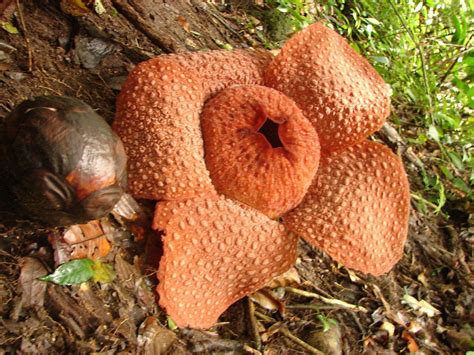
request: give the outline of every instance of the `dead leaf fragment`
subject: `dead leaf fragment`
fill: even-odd
[[[418,351],[419,349],[419,347],[414,338],[410,335],[408,331],[404,330],[402,333],[401,338],[407,342],[407,348],[410,353],[414,353]]]
[[[271,290],[264,288],[250,295],[251,300],[259,305],[263,308],[272,311],[278,311],[283,314],[284,310],[284,304],[278,300]]]
[[[16,8],[16,4],[15,0],[3,0],[5,1],[0,1],[0,18],[2,19],[9,20],[12,16]]]
[[[176,335],[174,332],[159,325],[157,321],[154,317],[149,317],[140,325],[138,339],[137,337],[138,347],[137,352],[139,355],[144,354],[166,354],[170,348],[177,339]]]
[[[21,259],[21,271],[19,281],[21,292],[21,301],[23,307],[42,307],[44,303],[44,298],[47,286],[45,282],[38,280],[38,278],[49,274],[40,261],[32,257],[25,257]]]
[[[380,325],[380,330],[384,330],[388,332],[389,337],[393,337],[395,333],[395,326],[390,322],[386,321],[385,320],[381,326]]]
[[[426,276],[424,272],[420,273],[417,277],[417,280],[421,282],[422,283],[424,287],[429,287],[429,286]]]
[[[81,1],[83,0],[61,0],[60,5],[62,11],[70,15],[75,16],[82,16],[86,14],[90,11],[87,5],[89,5],[91,1],[87,0]]]
[[[422,314],[426,314],[428,317],[432,317],[436,315],[440,314],[440,311],[424,300],[419,301],[415,298],[407,294],[403,296],[402,303],[406,304],[412,308],[413,310],[417,311]]]
[[[134,222],[146,217],[143,210],[134,198],[130,194],[124,193],[111,212],[114,217],[123,225],[127,222]],[[119,77],[122,78],[120,84],[120,89],[126,77]]]
[[[96,220],[85,224],[70,226],[63,235],[50,235],[49,240],[55,251],[55,261],[56,265],[62,264],[70,260],[75,259],[89,258],[95,260],[99,258],[104,257],[111,251],[111,245],[107,238],[113,231],[112,225],[107,221],[100,221]]]
[[[118,277],[122,285],[128,289],[133,290],[135,286],[136,281],[140,276],[138,270],[131,264],[124,260],[120,254],[117,254],[115,258],[115,269]]]
[[[177,20],[180,25],[185,31],[189,33],[190,31],[190,25],[186,18],[182,16],[178,16]]]
[[[299,285],[301,284],[301,280],[297,270],[294,266],[287,271],[271,280],[266,286],[266,287],[270,288],[287,287]]]

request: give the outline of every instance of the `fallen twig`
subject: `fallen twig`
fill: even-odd
[[[366,308],[361,306],[348,303],[344,301],[332,298],[328,298],[314,293],[302,290],[296,288],[287,287],[285,290],[305,297],[314,298],[318,299],[325,303],[334,305],[353,310],[357,310],[366,313],[369,311]]]
[[[113,0],[112,2],[114,6],[123,16],[129,20],[132,25],[133,25],[164,52],[169,53],[175,52],[176,46],[172,38],[168,34],[161,32],[157,32],[151,25],[147,23],[133,7],[124,0]]]
[[[247,297],[248,314],[249,318],[250,326],[251,335],[252,333],[254,343],[257,350],[261,350],[262,344],[260,334],[258,330],[257,319],[256,320],[255,310],[255,306],[253,302],[250,297]]]

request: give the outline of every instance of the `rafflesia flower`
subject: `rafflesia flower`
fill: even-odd
[[[158,200],[152,227],[161,232],[164,252],[158,267],[159,303],[179,326],[206,328],[212,326],[230,304],[262,287],[271,279],[287,270],[295,261],[298,235],[347,267],[375,275],[387,273],[401,257],[406,236],[409,207],[409,187],[401,160],[387,148],[365,138],[381,127],[389,113],[388,88],[376,71],[335,32],[318,23],[302,31],[289,40],[274,59],[266,51],[240,50],[162,56],[140,64],[129,76],[118,99],[114,128],[123,140],[128,155],[129,189],[135,197]]]

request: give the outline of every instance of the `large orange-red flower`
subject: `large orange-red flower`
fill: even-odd
[[[200,328],[210,327],[230,304],[265,285],[270,279],[287,270],[295,261],[297,236],[302,237],[348,267],[377,276],[388,272],[401,257],[406,236],[409,207],[409,186],[401,160],[387,148],[366,138],[381,127],[389,113],[390,104],[387,86],[366,60],[355,52],[341,36],[317,22],[289,39],[276,58],[261,50],[212,51],[201,53],[162,56],[140,64],[129,76],[118,99],[114,128],[123,140],[128,155],[129,189],[135,197],[158,200],[153,227],[162,232],[163,251],[158,270],[160,304],[178,325]]]

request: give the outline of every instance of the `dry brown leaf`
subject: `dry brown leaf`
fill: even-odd
[[[9,20],[11,17],[16,7],[16,3],[15,0],[3,0],[5,1],[0,1],[0,18],[7,20]]]
[[[180,25],[185,31],[189,33],[190,31],[190,25],[186,18],[182,16],[178,16],[177,19],[177,20]]]
[[[125,193],[117,203],[111,212],[114,217],[123,225],[125,225],[125,222],[133,222],[143,218],[144,211],[133,197],[129,194]]]
[[[21,268],[19,282],[21,290],[21,299],[23,307],[42,307],[44,303],[44,298],[47,286],[48,283],[38,280],[39,277],[47,275],[48,273],[41,262],[35,258],[31,257],[23,257],[20,262]]]
[[[82,16],[90,12],[89,8],[87,7],[89,6],[94,2],[90,0],[61,0],[60,4],[62,11],[70,15],[75,16]]]
[[[62,264],[73,259],[89,258],[95,260],[99,258],[104,257],[111,251],[111,245],[107,238],[113,231],[112,225],[108,222],[95,220],[86,224],[74,225],[68,228],[63,235],[51,234],[49,240],[55,251],[55,261],[56,265]]]
[[[111,246],[105,234],[104,227],[102,226],[100,221],[92,221],[86,224],[76,225],[71,227],[65,234],[63,238],[65,242],[72,246],[71,259],[89,258],[94,260],[105,256],[110,252]]]
[[[419,349],[419,347],[415,340],[409,333],[406,329],[402,333],[401,338],[407,342],[407,348],[410,353],[414,353],[418,351]]]
[[[395,327],[391,322],[385,321],[384,321],[382,325],[380,327],[381,330],[386,330],[389,336],[389,337],[393,337],[395,333]]]
[[[419,301],[415,298],[407,294],[405,295],[404,295],[402,299],[402,303],[406,304],[412,308],[412,309],[421,314],[425,314],[429,317],[432,317],[440,314],[440,311],[424,300]]]
[[[301,280],[298,273],[297,268],[293,267],[286,272],[278,276],[270,281],[266,286],[266,287],[271,288],[286,287],[299,285],[301,284]]]
[[[166,354],[177,338],[175,333],[170,330],[159,325],[157,321],[154,317],[148,317],[141,325],[139,330],[139,334],[137,340],[138,344],[137,354]]]
[[[115,263],[114,268],[121,283],[125,287],[131,290],[133,290],[135,286],[136,281],[140,276],[138,270],[131,264],[124,260],[120,254],[117,254],[115,258]]]
[[[251,300],[259,305],[263,308],[272,311],[278,311],[283,314],[285,308],[283,303],[278,300],[271,290],[267,289],[262,289],[250,295]]]
[[[424,272],[420,273],[417,277],[417,280],[421,282],[425,287],[429,287],[429,286],[426,276]]]

